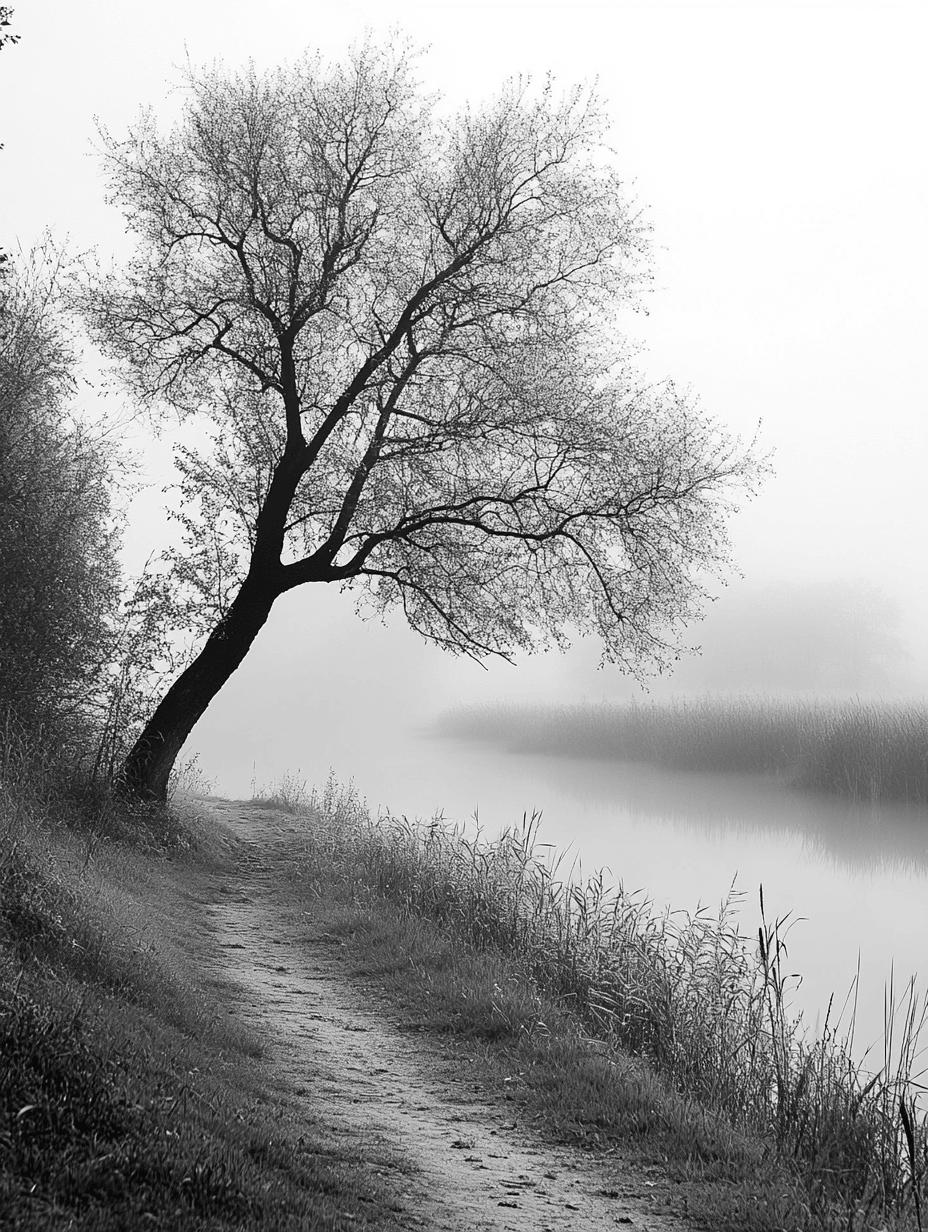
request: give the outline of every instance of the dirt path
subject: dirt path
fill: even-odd
[[[630,1173],[616,1158],[599,1162],[580,1152],[536,1142],[513,1118],[513,1106],[488,1101],[484,1090],[461,1078],[461,1059],[432,1039],[403,1030],[388,1006],[360,982],[346,978],[344,967],[307,916],[298,936],[273,896],[299,822],[268,810],[215,800],[202,802],[245,846],[235,876],[226,878],[207,907],[224,956],[224,975],[240,990],[239,1013],[262,1037],[277,1080],[290,1100],[304,1101],[316,1119],[322,1118],[343,1147],[356,1143],[359,1157],[372,1151],[388,1160],[386,1181],[395,1192],[400,1226],[445,1232],[574,1230],[585,1232],[621,1226],[656,1232],[678,1232],[692,1225],[659,1209],[666,1183],[659,1174]]]

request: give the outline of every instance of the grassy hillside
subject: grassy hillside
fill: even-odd
[[[341,1158],[320,1126],[295,1121],[268,1088],[259,1042],[236,1026],[220,989],[205,986],[199,973],[210,941],[197,913],[197,886],[227,867],[234,856],[222,834],[168,811],[129,814],[104,797],[76,799],[39,778],[8,747],[0,772],[0,1227],[26,1232],[41,1229],[338,1229],[393,1226],[364,1162]]]
[[[757,696],[727,697],[708,696],[688,701],[523,707],[508,705],[474,706],[448,713],[440,720],[439,731],[446,735],[491,742],[518,752],[649,762],[676,769],[772,774],[794,787],[827,792],[859,800],[928,804],[928,708],[925,704],[795,699]]]

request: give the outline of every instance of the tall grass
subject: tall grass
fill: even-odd
[[[646,899],[606,885],[600,873],[581,883],[563,878],[538,843],[536,817],[490,841],[437,819],[426,825],[386,816],[373,820],[353,793],[330,781],[324,792],[308,800],[316,820],[307,836],[304,864],[310,876],[347,882],[357,897],[385,899],[410,915],[430,920],[467,945],[511,956],[540,991],[572,1010],[585,1032],[646,1060],[676,1093],[730,1119],[731,1124],[757,1135],[801,1174],[810,1209],[826,1227],[879,1228],[890,1218],[904,1218],[928,1202],[928,1125],[917,1109],[920,1045],[927,1009],[911,986],[900,999],[888,993],[885,1053],[873,1073],[851,1058],[852,1024],[841,1033],[830,1015],[820,1036],[813,1038],[791,1014],[784,966],[786,921],[765,919],[755,941],[742,937],[735,919],[736,898],[733,894],[717,914],[657,912]]]
[[[445,714],[437,725],[441,734],[493,742],[519,752],[650,762],[677,769],[771,774],[798,788],[832,793],[860,800],[928,804],[928,706],[911,702],[866,702],[858,700],[814,700],[748,696],[641,703],[535,707],[503,705],[470,707]]]

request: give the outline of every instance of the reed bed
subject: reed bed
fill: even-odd
[[[537,816],[491,840],[436,819],[426,825],[388,816],[372,818],[353,792],[330,781],[323,793],[304,799],[315,819],[306,847],[306,872],[347,884],[358,899],[384,899],[412,916],[431,920],[467,946],[512,957],[537,989],[571,1011],[584,1033],[644,1059],[673,1091],[761,1139],[803,1179],[812,1225],[857,1229],[921,1225],[921,1210],[928,1210],[928,1125],[917,1105],[921,1041],[927,1008],[911,985],[900,998],[888,989],[885,1052],[873,1072],[851,1059],[853,1021],[840,1032],[830,1015],[820,1036],[812,1037],[791,1013],[784,966],[786,921],[765,919],[756,940],[745,939],[738,928],[734,893],[717,913],[656,912],[647,899],[607,885],[600,873],[582,881],[562,876],[539,842]]]
[[[640,703],[534,707],[498,705],[468,707],[445,714],[437,725],[440,734],[501,744],[516,752],[650,762],[677,769],[776,775],[789,785],[865,801],[928,804],[928,707],[924,703],[738,696]]]

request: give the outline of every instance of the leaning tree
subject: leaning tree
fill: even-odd
[[[95,281],[85,300],[95,335],[147,406],[209,421],[208,446],[179,451],[185,547],[174,561],[177,584],[193,597],[205,642],[156,707],[123,766],[123,786],[140,797],[163,798],[172,764],[193,726],[244,657],[280,595],[308,582],[358,586],[375,612],[399,605],[413,629],[452,651],[481,656],[562,641],[568,631],[599,634],[607,660],[634,669],[675,655],[674,628],[696,614],[704,575],[726,561],[725,521],[733,488],[750,486],[758,465],[669,384],[653,387],[635,374],[616,330],[616,308],[633,300],[647,279],[648,229],[608,164],[596,100],[584,89],[557,99],[551,89],[513,82],[488,106],[451,115],[417,88],[407,51],[365,45],[336,67],[312,57],[272,72],[211,70],[189,75],[183,116],[167,136],[147,114],[124,141],[103,136],[112,194],[138,244],[125,270]]]

